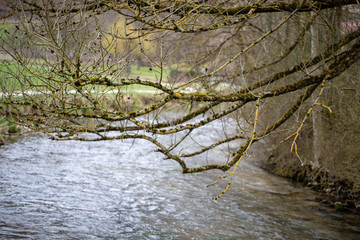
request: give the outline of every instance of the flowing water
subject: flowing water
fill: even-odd
[[[133,141],[88,142],[54,142],[42,136],[30,136],[11,144],[0,147],[0,239],[7,239],[360,239],[360,220],[358,216],[337,213],[313,201],[318,194],[306,188],[298,187],[287,180],[268,174],[251,163],[258,157],[250,158],[241,163],[241,167],[232,181],[231,188],[223,197],[216,201],[211,199],[223,190],[224,184],[205,187],[223,173],[217,171],[194,174],[182,174],[179,166],[174,161],[162,160],[162,155],[154,151],[153,145],[144,141],[138,141],[133,145]]]

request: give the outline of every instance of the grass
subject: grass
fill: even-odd
[[[14,123],[14,119],[10,116],[3,116],[1,117],[0,118],[0,132],[4,133],[4,131],[9,134],[19,133],[21,131],[19,127],[15,124]],[[5,129],[7,130],[4,130]]]
[[[6,22],[2,22],[1,24],[0,22],[0,26],[4,31],[5,29],[9,31],[11,30],[14,30],[15,28],[16,23]]]
[[[3,84],[9,87],[10,85],[12,90],[17,91],[22,89],[20,88],[25,86],[23,84],[28,85],[31,83],[35,85],[39,85],[43,84],[47,80],[32,74],[35,73],[44,74],[48,75],[49,73],[45,71],[43,66],[34,64],[28,67],[32,73],[30,73],[25,69],[16,63],[7,61],[2,61],[0,64],[0,76],[6,84]],[[148,81],[157,81],[160,77],[160,69],[151,69],[147,67],[132,66],[129,76],[134,77],[138,76]],[[154,90],[154,88],[147,86],[137,85],[126,86],[127,91],[134,92],[139,91],[141,92]],[[163,79],[168,79],[169,75],[166,70],[163,73]],[[25,79],[27,79],[27,83],[25,83]]]
[[[0,91],[2,90],[1,87],[6,87],[6,89],[14,91],[18,91],[21,90],[21,87],[26,87],[26,86],[30,87],[30,83],[32,84],[39,85],[43,83],[40,78],[30,73],[25,69],[16,63],[12,63],[7,61],[2,61],[0,65],[0,76],[2,80],[2,82],[0,85]],[[29,66],[29,70],[33,72],[41,71],[40,66],[38,66],[32,65],[34,66]]]
[[[123,88],[122,88],[124,93],[132,95],[143,95],[149,93],[154,93],[158,90],[152,87],[136,84],[133,85],[127,86]]]
[[[53,88],[64,89],[65,87],[62,83],[52,82],[49,80],[39,77],[29,72],[21,66],[14,62],[4,61],[0,63],[0,77],[2,81],[0,84],[0,91],[6,92],[19,91],[19,90],[39,92],[48,91],[47,85]],[[131,67],[129,74],[130,78],[136,78],[138,75],[142,80],[158,82],[160,77],[160,68],[153,68],[135,65]],[[157,89],[152,87],[139,84],[129,85],[120,87],[121,91],[124,95],[132,95],[139,96],[146,95],[153,95],[160,91]],[[108,94],[112,94],[112,92],[117,92],[119,88],[117,87],[105,87],[96,85],[84,87],[84,91],[99,92],[100,95],[102,91]],[[31,72],[47,75],[51,74],[41,63],[41,61],[36,62],[28,67]],[[166,85],[174,72],[186,73],[186,70],[173,70],[169,68],[163,71],[163,83]],[[226,83],[217,85],[216,90],[220,92],[227,92],[230,88]],[[75,87],[67,85],[68,90],[75,90]],[[192,88],[197,88],[196,83]],[[55,75],[54,77],[60,78]],[[31,86],[33,85],[39,85],[37,86]],[[200,90],[201,86],[199,86]]]
[[[150,80],[159,80],[161,75],[161,70],[159,67],[153,68],[141,66],[132,66],[131,69],[130,75],[136,76],[140,76]],[[170,70],[165,69],[163,72],[162,78],[165,80],[166,80],[169,78],[170,74]]]

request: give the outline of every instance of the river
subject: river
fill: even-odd
[[[287,180],[271,175],[257,167],[253,162],[260,156],[255,154],[245,159],[233,180],[229,191],[217,201],[211,199],[223,190],[224,184],[206,187],[223,173],[217,171],[183,175],[177,163],[169,160],[163,160],[161,154],[154,151],[153,145],[141,140],[134,143],[130,141],[84,142],[75,142],[71,141],[57,142],[40,135],[25,137],[17,142],[0,147],[0,239],[213,239],[360,239],[360,220],[359,216],[336,212],[314,201],[318,193],[296,185]]]

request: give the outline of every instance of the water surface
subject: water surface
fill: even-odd
[[[177,163],[169,160],[163,160],[161,154],[154,151],[154,146],[145,141],[121,141],[99,142],[54,142],[42,136],[29,136],[15,143],[0,147],[0,239],[7,239],[360,239],[360,217],[335,212],[313,201],[317,193],[305,188],[297,187],[287,180],[268,174],[251,163],[260,157],[255,154],[242,163],[239,171],[233,179],[230,191],[217,201],[210,199],[222,192],[225,182],[211,187],[205,187],[223,173],[217,171],[183,175]]]

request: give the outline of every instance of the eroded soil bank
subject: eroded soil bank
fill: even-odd
[[[358,186],[354,186],[354,183],[342,178],[334,176],[326,170],[315,168],[308,164],[303,165],[298,161],[291,159],[277,158],[277,156],[271,155],[260,165],[263,169],[276,175],[291,179],[294,181],[299,183],[306,187],[310,187],[314,190],[324,193],[322,198],[314,199],[320,202],[339,211],[349,212],[356,214],[360,214],[360,191]]]

